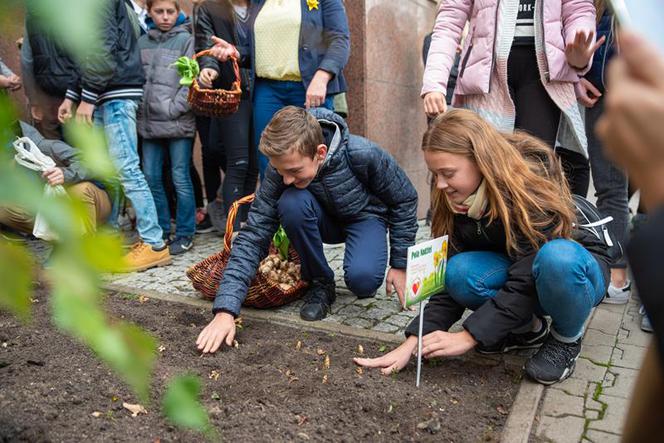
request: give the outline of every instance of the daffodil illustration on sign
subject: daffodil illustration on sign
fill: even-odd
[[[445,285],[445,272],[447,260],[448,239],[446,235],[438,238],[420,243],[408,248],[408,253],[406,273],[406,280],[407,282],[405,300],[405,307],[411,306],[424,300],[430,296],[443,290]]]
[[[310,11],[314,9],[319,9],[319,1],[317,0],[307,0],[307,5]]]

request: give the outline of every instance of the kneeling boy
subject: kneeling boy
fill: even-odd
[[[387,264],[387,233],[390,241],[390,269],[387,275],[387,286],[403,292],[408,247],[413,245],[417,229],[417,193],[406,174],[389,154],[370,141],[350,134],[344,120],[329,110],[319,108],[310,112],[290,105],[276,114],[263,133],[259,148],[269,159],[270,163],[249,214],[248,223],[236,239],[213,306],[214,319],[200,334],[197,341],[198,348],[204,352],[215,352],[223,342],[231,345],[235,332],[234,317],[238,316],[248,288],[261,259],[265,257],[273,235],[281,223],[301,259],[302,278],[310,283],[299,315],[305,320],[320,320],[327,315],[336,296],[334,273],[324,257],[323,243],[345,243],[344,274],[347,287],[359,297],[372,297],[383,281]]]

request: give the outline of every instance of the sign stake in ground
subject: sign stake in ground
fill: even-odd
[[[408,308],[413,305],[419,303],[419,317],[416,387],[420,387],[422,359],[423,319],[425,301],[431,296],[444,290],[445,284],[445,274],[447,259],[448,236],[443,236],[408,247],[406,274],[406,285],[404,297],[404,308]]]
[[[419,310],[419,316],[418,339],[417,367],[416,383],[416,387],[420,386],[421,375],[422,355],[422,348],[423,326],[424,302],[420,302],[419,305],[420,309]]]

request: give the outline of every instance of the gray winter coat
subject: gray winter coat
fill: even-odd
[[[187,101],[188,88],[179,84],[180,78],[173,64],[179,57],[186,56],[191,57],[194,53],[194,40],[188,29],[188,23],[175,26],[168,32],[163,32],[158,29],[152,29],[140,38],[138,42],[146,78],[143,99],[138,115],[138,131],[141,136],[148,139],[165,138],[186,138],[195,136],[195,118]]]
[[[390,266],[396,268],[406,268],[407,248],[414,244],[417,228],[417,192],[407,176],[391,155],[372,142],[362,137],[351,135],[344,120],[333,112],[324,108],[311,111],[324,128],[324,132],[333,133],[328,144],[328,154],[316,177],[307,188],[330,216],[348,223],[372,217],[385,220],[389,229],[390,249]],[[270,242],[279,225],[277,203],[287,186],[283,184],[283,179],[271,165],[267,170],[250,211],[247,223],[234,242],[230,259],[224,273],[213,307],[213,312],[225,311],[238,315],[249,284],[254,276],[259,263],[267,254]]]
[[[60,140],[53,140],[44,138],[38,130],[32,126],[20,120],[20,127],[23,136],[31,139],[42,153],[51,158],[55,162],[57,167],[62,168],[64,175],[64,180],[66,185],[71,185],[86,181],[95,181],[83,167],[80,162],[79,153],[77,149]]]

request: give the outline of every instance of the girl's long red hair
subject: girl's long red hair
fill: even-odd
[[[473,160],[478,167],[486,183],[488,202],[488,216],[491,222],[499,218],[505,229],[509,255],[518,255],[522,250],[525,242],[536,249],[550,238],[570,238],[575,218],[573,201],[560,165],[551,148],[538,139],[524,133],[502,134],[472,111],[460,109],[452,109],[438,116],[432,123],[423,138],[422,149],[431,152],[442,152],[465,156]],[[454,213],[444,192],[434,188],[432,192],[432,235],[437,236],[453,233]]]

